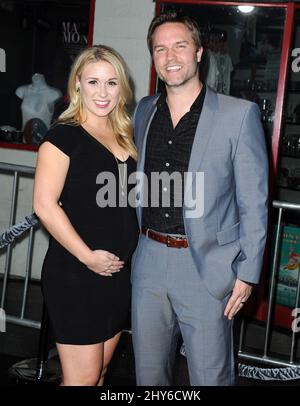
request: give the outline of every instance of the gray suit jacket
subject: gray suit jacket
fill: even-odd
[[[211,294],[217,298],[222,299],[232,290],[236,277],[249,283],[258,283],[260,275],[266,236],[267,223],[268,161],[263,130],[261,125],[259,109],[255,103],[219,94],[207,87],[205,99],[195,136],[190,158],[188,171],[193,173],[192,184],[186,186],[183,210],[184,224],[192,255],[200,276]],[[157,95],[143,98],[137,106],[134,117],[134,131],[139,157],[137,170],[143,172],[148,131],[156,109]],[[195,172],[204,172],[204,210],[202,215],[193,217],[191,206],[193,188],[196,180]],[[141,226],[143,193],[143,182],[140,182],[137,195],[137,214],[139,223]]]

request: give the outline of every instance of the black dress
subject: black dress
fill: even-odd
[[[90,270],[59,244],[54,238],[50,237],[49,247],[44,261],[41,280],[44,298],[54,330],[56,342],[66,344],[92,344],[102,342],[112,337],[123,328],[128,315],[130,300],[130,258],[136,246],[138,237],[138,230],[135,209],[128,204],[126,208],[119,204],[118,178],[127,176],[136,170],[135,162],[130,156],[126,162],[127,166],[127,173],[120,170],[120,177],[116,160],[112,154],[101,144],[80,126],[58,125],[49,131],[43,142],[48,141],[58,148],[70,158],[70,163],[64,187],[60,199],[63,209],[77,232],[83,240],[92,250],[99,249],[106,250],[116,255],[125,262],[123,269],[111,277],[102,276]],[[116,207],[100,207],[99,202],[102,184],[99,177],[104,171],[114,173],[117,185],[116,202]],[[123,188],[125,178],[120,181]],[[128,185],[128,194],[131,189]]]

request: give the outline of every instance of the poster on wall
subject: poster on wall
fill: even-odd
[[[87,33],[88,35],[88,27],[87,22],[83,21],[76,21],[64,20],[61,24],[61,32],[62,36],[61,36],[64,47],[66,52],[71,57],[69,58],[73,61],[78,53],[85,47],[87,46],[88,42]]]
[[[297,307],[296,300],[296,296],[299,273],[300,265],[300,228],[286,226],[283,227],[282,238],[280,249],[280,253],[277,285],[276,290],[276,303],[292,308]]]

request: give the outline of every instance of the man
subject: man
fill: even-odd
[[[172,381],[172,367],[175,351],[178,326],[184,341],[191,385],[234,385],[234,369],[232,331],[232,319],[251,295],[252,288],[259,280],[266,235],[267,219],[267,183],[268,163],[264,139],[257,106],[251,102],[217,94],[199,80],[198,71],[202,53],[199,30],[196,23],[188,17],[181,17],[173,13],[154,18],[148,31],[148,44],[158,76],[165,84],[166,91],[159,95],[144,98],[137,107],[134,120],[136,142],[139,156],[138,171],[144,172],[149,183],[148,189],[146,180],[141,181],[137,197],[141,203],[137,210],[141,233],[140,240],[132,262],[132,325],[137,381],[137,385],[170,385]],[[161,182],[161,195],[157,204],[152,204],[157,192],[150,184],[151,174],[192,174],[182,190],[176,182],[167,184],[165,176]],[[171,203],[168,207],[163,204],[164,193],[169,194]],[[182,208],[175,204],[181,196],[183,203]],[[200,172],[204,177],[204,185],[198,181]],[[199,200],[203,200],[203,211],[199,205]]]

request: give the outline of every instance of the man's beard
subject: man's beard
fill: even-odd
[[[195,77],[198,76],[198,67],[197,65],[195,72],[182,80],[181,82],[175,83],[168,83],[164,78],[159,76],[159,77],[167,87],[171,88],[172,87],[174,88],[183,86]]]

